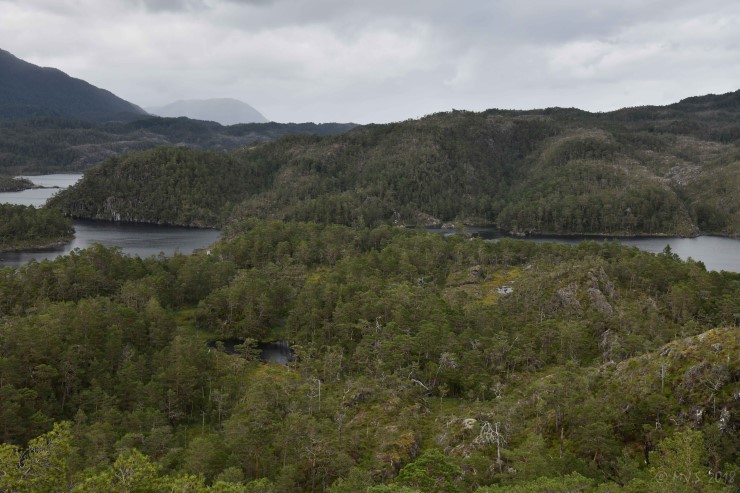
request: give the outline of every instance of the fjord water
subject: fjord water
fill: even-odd
[[[22,265],[34,259],[38,261],[55,258],[68,253],[77,248],[86,248],[96,243],[109,247],[120,247],[125,254],[143,257],[155,256],[163,253],[168,256],[178,253],[189,254],[196,250],[205,248],[219,239],[220,234],[217,230],[143,224],[119,223],[103,221],[74,220],[75,238],[69,243],[52,248],[23,250],[11,252],[0,252],[0,267]],[[26,205],[43,206],[47,199],[59,190],[75,183],[83,175],[47,175],[26,177],[38,185],[56,188],[31,189],[20,192],[0,193],[0,203],[9,203]]]
[[[26,178],[33,182],[35,185],[48,188],[29,189],[17,192],[10,192],[0,193],[0,203],[4,203],[40,207],[44,205],[47,200],[61,189],[67,188],[77,182],[82,176],[82,174],[54,174],[50,175],[30,176],[21,176],[18,178]]]
[[[146,257],[159,254],[172,255],[176,253],[187,254],[206,247],[219,239],[220,232],[214,230],[141,224],[131,224],[102,221],[85,221],[79,220],[74,222],[76,233],[74,241],[59,247],[41,250],[28,250],[0,253],[0,267],[21,265],[31,260],[51,259],[69,252],[76,248],[85,248],[95,243],[120,247],[125,254]],[[674,253],[684,260],[691,258],[704,263],[708,270],[740,272],[740,239],[709,236],[702,236],[693,238],[657,237],[643,237],[621,238],[543,236],[522,238],[529,241],[575,244],[585,240],[616,241],[648,252],[659,253],[668,245]],[[11,203],[40,207],[56,192],[73,184],[81,178],[82,174],[57,174],[26,177],[37,185],[56,188],[31,189],[20,192],[0,193],[0,203]],[[490,228],[468,228],[468,232],[492,241],[506,237],[498,231]],[[454,233],[454,230],[431,230],[443,233]]]
[[[83,249],[99,243],[107,247],[120,247],[123,254],[144,257],[156,256],[162,253],[170,257],[176,253],[189,254],[196,250],[205,248],[219,239],[220,232],[216,230],[140,224],[119,223],[103,221],[88,221],[74,220],[75,237],[71,242],[57,247],[35,250],[23,250],[11,252],[0,252],[0,267],[22,265],[34,259],[38,261],[55,258],[68,253],[77,248]]]
[[[701,236],[693,238],[667,237],[597,237],[575,236],[533,236],[529,237],[512,237],[516,239],[521,239],[538,243],[554,243],[575,245],[587,240],[603,242],[610,241],[616,241],[628,246],[636,247],[640,250],[655,253],[661,253],[669,245],[672,252],[684,260],[691,259],[703,262],[707,270],[736,272],[740,272],[740,238],[730,238],[714,236]],[[492,228],[467,228],[466,232],[490,241],[496,241],[506,238],[511,238]],[[453,234],[455,230],[442,229],[437,231],[446,234]]]

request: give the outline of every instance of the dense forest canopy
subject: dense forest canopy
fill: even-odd
[[[294,136],[233,151],[229,154],[180,151],[176,155],[181,171],[174,171],[170,158],[176,152],[161,150],[130,154],[104,163],[77,186],[57,196],[51,205],[73,216],[106,219],[127,218],[156,222],[175,217],[175,224],[222,224],[226,220],[254,217],[336,223],[355,226],[387,224],[438,225],[449,222],[496,226],[516,234],[695,235],[701,233],[740,235],[740,115],[737,111],[738,92],[722,96],[709,96],[664,107],[633,108],[601,114],[565,109],[441,113],[399,123],[358,127],[344,134],[329,136]],[[241,190],[223,201],[213,183],[217,180],[229,180]],[[220,163],[229,158],[234,164],[230,176],[225,178]],[[190,223],[177,211],[198,208]],[[181,174],[194,175],[194,180],[179,180]],[[204,192],[213,198],[198,201]],[[159,202],[166,194],[167,204]]]
[[[169,147],[141,153],[132,153],[120,158],[114,158],[105,166],[92,169],[76,189],[82,192],[74,202],[67,202],[72,216],[83,216],[89,207],[102,203],[105,211],[95,218],[134,222],[149,222],[159,224],[178,224],[207,227],[220,224],[232,206],[240,201],[243,196],[264,186],[264,172],[246,167],[231,155]],[[56,204],[61,200],[56,196],[48,202],[51,209],[57,210]],[[183,202],[182,191],[187,191],[187,198]],[[161,178],[168,175],[168,180],[165,184]],[[148,197],[145,203],[139,197]]]
[[[17,249],[42,247],[68,241],[72,239],[74,232],[71,219],[63,216],[59,211],[51,209],[38,209],[31,206],[0,204],[0,251]]]
[[[738,433],[740,274],[707,272],[701,263],[681,261],[668,250],[656,256],[614,243],[585,242],[576,247],[508,240],[492,243],[385,226],[372,229],[323,224],[252,221],[234,222],[208,253],[170,258],[134,259],[100,246],[64,257],[0,271],[0,489],[6,491],[71,491],[352,492],[736,492],[740,445]],[[256,359],[255,343],[270,340],[289,340],[298,358],[287,366],[265,364]],[[245,340],[238,355],[209,348],[208,341],[232,337]]]
[[[107,159],[133,151],[149,149],[164,145],[185,146],[196,149],[225,151],[252,144],[276,139],[285,135],[300,134],[332,135],[352,129],[354,124],[323,123],[289,123],[241,124],[224,127],[216,123],[179,118],[163,118],[146,116],[128,123],[98,123],[74,119],[40,117],[0,122],[0,173],[13,174],[40,174],[56,172],[76,172],[84,170]]]

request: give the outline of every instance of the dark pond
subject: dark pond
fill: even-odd
[[[295,357],[287,341],[276,341],[272,342],[267,342],[257,343],[256,349],[260,352],[259,359],[264,362],[285,365],[292,361],[294,361]],[[223,350],[228,354],[238,354],[236,347],[244,343],[244,339],[232,338],[227,339],[208,341],[208,347],[212,348],[216,348],[221,344]]]

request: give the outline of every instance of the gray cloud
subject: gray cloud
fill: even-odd
[[[140,0],[142,6],[148,11],[156,13],[161,12],[172,12],[203,10],[207,5],[201,0]]]
[[[382,121],[401,120],[455,107],[476,110],[492,107],[525,108],[552,106],[575,106],[591,110],[606,110],[629,105],[668,103],[690,95],[736,90],[740,79],[740,6],[731,0],[657,0],[650,2],[631,0],[492,1],[396,0],[39,0],[0,0],[5,25],[0,34],[0,47],[34,63],[59,68],[143,106],[157,106],[182,98],[233,97],[246,101],[276,121]]]

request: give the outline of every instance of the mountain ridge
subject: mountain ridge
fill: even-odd
[[[0,96],[0,119],[5,120],[44,116],[75,118],[92,121],[128,121],[148,115],[144,110],[104,89],[99,88],[81,79],[74,78],[56,68],[40,67],[25,61],[4,50],[0,49]]]

